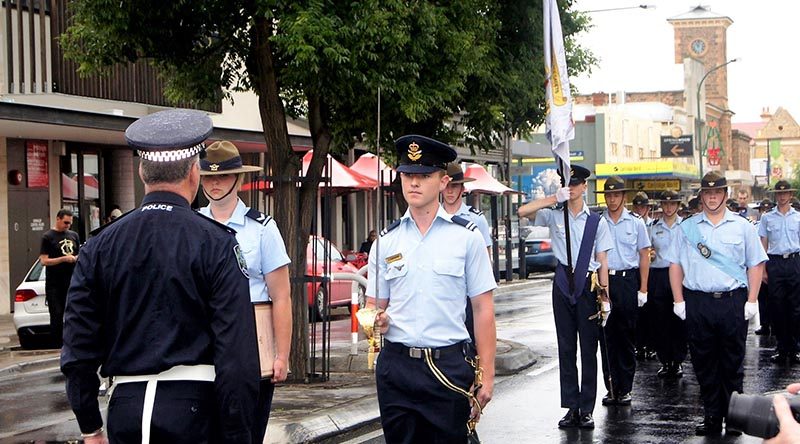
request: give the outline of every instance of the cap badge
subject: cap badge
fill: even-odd
[[[574,168],[571,168],[570,173],[571,178],[573,176],[575,176],[575,172]]]
[[[713,187],[715,184],[715,182],[711,181],[712,182],[708,182],[709,186]]]
[[[419,146],[419,145],[412,141],[412,142],[408,147],[408,155],[407,153],[408,158],[412,161],[416,161],[420,159],[422,155],[422,151]]]
[[[218,171],[219,167],[219,164],[211,164],[210,166],[209,164],[209,169],[212,171]]]
[[[702,243],[697,243],[697,247],[701,255],[705,258],[709,258],[711,255],[711,251],[707,246]]]
[[[612,183],[610,186],[609,184],[609,189],[614,189],[615,187],[614,183],[613,185]]]

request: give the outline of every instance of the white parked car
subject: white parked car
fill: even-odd
[[[21,346],[26,349],[42,347],[50,344],[51,340],[50,331],[50,318],[45,295],[45,282],[46,268],[37,259],[25,277],[23,282],[16,288],[13,320]]]

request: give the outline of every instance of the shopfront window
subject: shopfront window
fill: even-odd
[[[80,236],[81,240],[85,241],[89,232],[99,227],[101,223],[101,185],[100,157],[96,151],[92,150],[70,149],[66,157],[62,159],[61,171],[62,199],[62,207],[71,209],[77,222],[73,224],[73,230],[77,231]]]

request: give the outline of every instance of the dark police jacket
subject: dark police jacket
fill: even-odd
[[[97,368],[103,376],[157,374],[177,365],[213,364],[216,372],[215,389],[220,425],[225,443],[248,441],[258,392],[259,368],[254,317],[246,278],[237,259],[238,244],[232,231],[192,211],[185,199],[173,193],[153,192],[146,195],[141,207],[118,219],[88,241],[82,249],[71,283],[66,307],[61,367],[67,378],[67,394],[82,432],[89,433],[103,426],[97,400],[99,384]]]

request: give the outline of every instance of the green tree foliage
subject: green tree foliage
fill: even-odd
[[[543,122],[542,1],[506,1],[472,0],[438,1],[364,0],[352,2],[314,0],[71,0],[71,25],[60,41],[68,56],[78,62],[81,74],[104,72],[114,65],[147,58],[165,74],[168,98],[176,102],[207,104],[230,98],[230,91],[252,91],[257,94],[267,148],[267,174],[274,177],[276,216],[293,263],[292,276],[303,276],[305,253],[321,172],[328,152],[348,149],[357,141],[383,145],[391,153],[392,139],[412,131],[479,149],[495,148],[506,133],[522,135]],[[286,116],[307,118],[315,150],[307,180],[299,191],[288,178],[299,170],[299,160],[292,150],[286,126]],[[293,284],[294,346],[290,364],[296,378],[305,378],[307,357],[306,298],[301,284]],[[572,43],[571,36],[587,27],[585,16],[561,12],[572,76],[588,69],[595,59]],[[377,141],[377,92],[380,87],[382,140]],[[561,10],[570,10],[572,0],[560,1]]]

